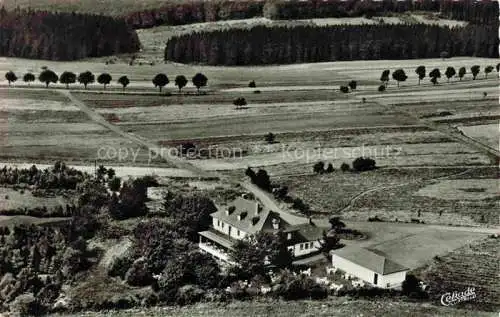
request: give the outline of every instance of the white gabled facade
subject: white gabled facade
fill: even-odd
[[[225,209],[221,209],[212,214],[212,228],[207,231],[199,232],[200,238],[199,245],[200,249],[212,255],[219,260],[223,262],[230,262],[229,254],[229,250],[236,241],[261,231],[272,232],[276,232],[279,230],[285,230],[289,244],[288,248],[295,257],[305,256],[311,253],[318,252],[321,246],[317,236],[317,228],[311,223],[298,226],[290,225],[283,220],[278,214],[263,208],[258,202],[242,198],[238,198],[233,203],[235,205]]]
[[[356,278],[363,280],[373,286],[381,288],[400,288],[403,282],[406,278],[406,274],[408,269],[392,261],[387,259],[383,256],[362,248],[358,248],[359,251],[344,250],[340,249],[332,252],[332,266]],[[353,249],[355,248],[350,248],[346,247],[346,249]]]

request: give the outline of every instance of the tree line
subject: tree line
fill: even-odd
[[[72,72],[66,71],[59,76],[53,71],[49,69],[45,69],[38,75],[38,80],[43,83],[48,87],[52,83],[60,83],[66,85],[66,88],[78,81],[86,89],[89,84],[95,83],[96,77],[92,72],[88,71],[83,72],[78,75]],[[159,73],[151,80],[155,88],[159,88],[161,94],[163,87],[169,84],[170,80],[165,73]],[[208,82],[208,78],[203,73],[198,73],[193,76],[191,80],[193,84],[199,92],[201,88],[206,86]],[[109,73],[101,73],[97,78],[97,82],[102,85],[103,85],[104,89],[112,82],[113,78]],[[175,84],[178,88],[179,92],[188,84],[188,79],[183,75],[178,75],[175,79]],[[4,76],[10,85],[18,80],[18,76],[12,71],[8,71]],[[130,83],[128,76],[120,76],[116,82],[122,86],[124,90]],[[33,73],[25,73],[22,78],[24,82],[29,84],[37,79]]]
[[[160,25],[179,25],[195,23],[234,19],[243,19],[261,16],[264,4],[264,0],[245,0],[233,1],[229,0],[215,1],[208,1],[196,0],[194,1],[169,1],[160,8],[135,12],[124,17],[128,24],[135,28],[148,28]]]
[[[497,1],[487,1],[465,0],[460,1],[446,0],[403,1],[395,0],[372,1],[352,0],[345,1],[333,0],[313,0],[309,1],[291,0],[274,0],[267,1],[263,9],[263,16],[273,19],[303,19],[318,18],[341,17],[351,17],[362,16],[369,17],[377,15],[386,15],[392,13],[396,13],[416,11],[439,12],[441,17],[457,20],[464,20],[472,23],[483,24],[497,25],[499,9]]]
[[[469,71],[472,76],[472,80],[476,80],[481,71],[481,65],[472,65],[469,70],[463,66],[457,69],[452,66],[448,66],[443,74],[439,68],[434,68],[427,73],[427,69],[424,65],[420,65],[414,71],[418,78],[418,86],[425,77],[430,77],[430,82],[434,85],[438,85],[440,77],[446,77],[448,83],[454,77],[458,77],[460,82]],[[408,76],[403,69],[397,69],[392,73],[392,77],[397,83],[398,88],[400,83],[407,81]],[[380,80],[382,84],[381,84],[378,89],[381,93],[386,90],[389,80],[391,74],[390,70],[386,69],[381,74]],[[485,66],[483,70],[485,79],[487,79],[489,74],[493,72],[494,68],[499,74],[500,68],[500,63],[497,63],[496,66],[490,65]]]
[[[205,31],[173,37],[167,42],[164,59],[182,63],[201,63],[211,65],[241,65],[282,64],[347,60],[407,59],[418,58],[433,58],[441,56],[441,52],[446,51],[449,57],[456,56],[498,57],[498,30],[492,26],[469,25],[464,27],[443,27],[435,25],[416,24],[412,25],[341,25],[318,27],[310,26],[278,27],[256,26],[249,29],[241,29]]]
[[[440,8],[440,1],[401,1],[393,0],[373,1],[351,0],[344,1],[336,0],[312,0],[308,1],[292,0],[271,0],[266,2],[262,12],[264,16],[271,19],[301,19],[341,17],[354,17],[363,16],[370,17],[376,15],[382,15],[394,12],[421,11],[429,11],[438,12]]]
[[[498,27],[499,5],[498,1],[493,1],[489,0],[485,1],[467,0],[455,1],[449,0],[440,1],[440,15],[443,17],[455,20],[461,20],[468,21],[475,24],[483,24],[494,25]]]
[[[124,16],[128,24],[135,28],[148,28],[160,25],[176,25],[234,19],[244,19],[263,16],[272,19],[278,19],[282,20],[297,19],[348,17],[355,17],[364,16],[369,18],[376,15],[382,16],[394,13],[421,11],[440,13],[442,17],[459,20],[464,20],[473,23],[498,25],[498,1],[484,1],[466,0],[462,1],[442,0],[429,0],[419,1],[407,0],[403,1],[397,0],[370,1],[356,0],[311,0],[307,1],[299,0],[251,0],[233,1],[229,0],[209,1],[196,0],[187,2],[170,1],[159,8],[135,12]]]
[[[90,57],[106,56],[121,53],[129,53],[139,51],[140,43],[135,31],[130,28],[123,19],[96,15],[69,13],[57,13],[42,11],[23,10],[17,9],[9,12],[2,7],[0,11],[0,56],[53,60],[75,60]]]

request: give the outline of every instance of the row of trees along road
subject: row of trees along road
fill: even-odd
[[[418,85],[420,85],[421,80],[423,80],[427,75],[431,79],[430,80],[434,85],[438,84],[438,79],[442,76],[441,72],[439,68],[434,68],[427,74],[427,70],[425,66],[421,65],[414,70],[418,77]],[[448,66],[445,71],[443,75],[446,76],[448,83],[452,77],[458,76],[460,81],[464,78],[467,73],[467,68],[463,66],[458,69],[458,72],[453,66]],[[392,78],[397,82],[398,88],[400,83],[401,82],[405,82],[408,76],[403,69],[397,69],[392,74]],[[390,75],[390,70],[384,70],[381,75],[380,80],[383,84],[379,87],[379,91],[384,91],[386,88],[389,81]],[[472,65],[469,70],[473,80],[476,80],[478,75],[482,71],[480,65]],[[484,69],[485,78],[488,78],[488,74],[490,74],[495,69],[499,74],[500,68],[500,62],[494,67],[491,65],[486,66]]]
[[[77,82],[84,85],[85,89],[86,89],[88,85],[94,83],[96,79],[94,74],[90,71],[82,72],[78,76],[74,73],[66,71],[59,76],[53,71],[46,69],[39,74],[38,80],[43,83],[48,87],[50,83],[55,83],[59,82],[66,85],[66,89],[70,87],[68,86]],[[160,73],[155,76],[152,80],[153,85],[161,91],[170,82],[166,74]],[[208,83],[208,79],[203,73],[197,73],[192,79],[192,83],[199,91],[201,87],[205,87]],[[112,76],[107,73],[102,73],[97,78],[97,82],[103,85],[105,89],[112,81]],[[187,85],[188,79],[183,75],[178,75],[175,79],[175,85],[178,87],[179,91]],[[18,80],[17,76],[13,71],[9,71],[4,75],[10,86],[10,84]],[[131,83],[127,76],[121,76],[117,81],[124,89]],[[30,83],[35,81],[35,75],[31,73],[26,73],[23,77],[23,81],[29,84]]]

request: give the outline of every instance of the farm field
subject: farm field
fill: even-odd
[[[0,147],[0,160],[14,162],[52,163],[56,160],[61,160],[86,164],[93,164],[96,159],[100,161],[110,161],[117,158],[118,154],[114,152],[107,152],[110,147],[116,148],[121,147],[128,150],[128,157],[124,158],[123,163],[132,163],[132,151],[137,154],[135,162],[139,164],[148,162],[149,156],[147,151],[137,151],[137,145],[114,134],[90,120],[86,115],[59,93],[51,91],[23,91],[22,95],[7,89],[0,89]]]
[[[499,140],[498,136],[500,131],[499,132],[499,127],[498,122],[494,123],[481,125],[474,125],[460,126],[458,129],[466,135],[490,146],[490,147],[498,149],[499,147]]]
[[[382,169],[358,174],[337,172],[325,175],[304,175],[276,177],[278,183],[288,186],[292,197],[300,197],[311,206],[313,211],[330,214],[339,214],[345,219],[365,221],[370,217],[376,216],[387,221],[401,221],[408,222],[414,219],[428,223],[463,225],[484,225],[485,223],[498,224],[498,219],[496,211],[498,207],[498,181],[494,178],[495,172],[494,167],[486,168],[455,168],[430,167],[426,168],[402,169]],[[489,178],[479,178],[472,173],[477,170],[482,170]]]
[[[442,257],[438,257],[419,274],[430,282],[431,297],[438,298],[443,291],[454,289],[461,289],[474,286],[477,296],[473,304],[477,307],[479,306],[494,311],[500,307],[498,299],[500,295],[498,285],[498,265],[497,260],[500,249],[497,237],[478,241],[457,249]],[[459,307],[468,307],[468,303],[461,303]]]

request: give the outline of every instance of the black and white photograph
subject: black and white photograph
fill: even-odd
[[[54,317],[497,317],[500,313],[500,115],[499,0],[0,0],[0,317],[48,316]]]

